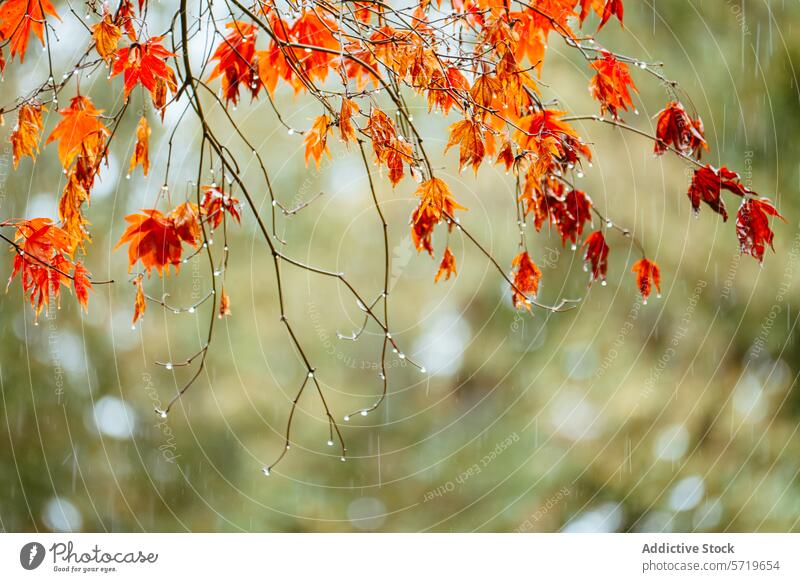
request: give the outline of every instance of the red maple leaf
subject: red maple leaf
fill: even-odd
[[[607,262],[609,249],[602,231],[595,231],[587,237],[583,245],[585,249],[584,261],[590,263],[590,268],[591,272],[590,279],[590,284],[596,280],[600,279],[602,284],[605,285],[608,265]]]
[[[165,215],[156,209],[143,209],[137,214],[132,214],[125,217],[129,225],[117,244],[114,250],[127,243],[130,270],[139,259],[149,276],[154,267],[161,276],[164,269],[169,274],[170,265],[176,266],[176,272],[181,265],[182,243],[187,243],[197,247],[199,235],[199,225],[197,208],[192,203],[186,203],[176,207],[170,214]]]
[[[706,203],[716,212],[722,216],[725,222],[729,218],[724,202],[721,197],[721,188],[743,197],[750,192],[745,186],[741,184],[739,175],[723,166],[718,170],[707,164],[706,166],[695,171],[688,193],[695,213],[699,211],[701,201]]]
[[[671,146],[681,153],[688,154],[699,151],[703,147],[707,148],[703,132],[703,125],[701,119],[693,120],[684,109],[683,105],[677,102],[670,102],[658,115],[657,119],[656,136],[654,151],[656,155],[661,155]]]
[[[240,224],[241,219],[239,211],[239,200],[227,193],[223,193],[217,187],[209,186],[205,190],[201,205],[201,212],[214,230],[222,223],[225,213],[227,213]]]
[[[446,281],[450,279],[451,275],[457,275],[456,264],[456,258],[447,246],[444,251],[443,257],[434,279],[434,283],[438,283],[439,280],[443,275]]]
[[[526,295],[530,294],[534,298],[537,294],[541,275],[541,271],[531,259],[527,252],[522,252],[515,257],[512,262],[512,266],[517,269],[514,275],[514,288],[512,288],[512,299],[514,307],[518,309],[523,307],[529,310],[531,309],[531,302]]]
[[[652,291],[654,285],[660,294],[660,269],[656,263],[645,258],[642,258],[633,265],[632,270],[636,275],[637,286],[643,299],[643,304],[647,304],[647,299]]]
[[[603,11],[601,22],[598,28],[599,31],[608,21],[612,16],[616,16],[622,25],[623,21],[624,9],[622,0],[606,0],[606,2]]]
[[[748,254],[762,262],[766,246],[770,246],[774,251],[773,242],[774,234],[770,227],[769,220],[770,216],[783,219],[769,199],[763,198],[749,198],[744,200],[737,213],[736,230],[742,253]]]
[[[638,93],[638,91],[629,73],[628,65],[618,60],[610,52],[602,51],[602,59],[595,60],[591,65],[597,72],[591,81],[590,86],[593,96],[601,105],[601,112],[608,111],[614,118],[618,118],[618,110],[622,109],[627,111],[629,106],[633,105],[629,88]]]
[[[544,109],[521,118],[517,124],[519,128],[515,134],[515,139],[520,146],[536,152],[538,157],[551,157],[560,164],[565,166],[577,163],[580,155],[591,161],[591,153],[589,149],[580,139],[572,126],[560,119],[566,113],[551,109]]]
[[[88,299],[89,291],[93,288],[89,276],[89,272],[85,268],[80,261],[76,261],[72,274],[74,292],[79,303],[83,307],[84,311],[88,311]]]
[[[218,61],[208,80],[212,80],[219,76],[222,76],[222,88],[226,101],[232,101],[234,105],[238,102],[240,88],[244,86],[249,89],[254,97],[258,94],[261,84],[257,79],[257,69],[254,64],[255,54],[256,29],[254,25],[235,21],[225,25],[231,31],[217,48],[213,55],[212,60]]]
[[[40,42],[44,45],[45,14],[60,19],[54,7],[49,0],[7,0],[0,4],[0,40],[9,44],[11,57],[19,55],[20,62],[23,62],[31,31],[39,38]]]
[[[112,68],[111,77],[124,73],[124,94],[126,100],[138,82],[153,95],[157,92],[158,80],[164,81],[173,93],[177,90],[177,84],[174,72],[166,63],[166,58],[176,56],[161,45],[162,37],[158,36],[151,38],[144,43],[134,42],[128,47],[119,49]]]

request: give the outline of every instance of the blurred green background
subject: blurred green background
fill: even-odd
[[[414,203],[412,179],[379,192],[390,223],[392,255],[391,323],[400,346],[428,369],[425,374],[390,357],[390,395],[378,412],[341,423],[351,457],[344,464],[327,444],[327,428],[316,394],[307,392],[295,417],[293,448],[268,479],[260,471],[280,452],[289,406],[305,372],[279,321],[271,262],[249,210],[230,234],[231,262],[225,277],[234,315],[218,323],[206,372],[164,422],[152,410],[169,399],[194,370],[165,370],[154,361],[180,361],[203,345],[209,311],[176,315],[150,304],[142,325],[131,331],[133,298],[124,251],[112,252],[128,213],[152,205],[163,180],[167,138],[181,108],[169,110],[163,128],[152,113],[151,174],[124,179],[138,114],[129,113],[88,209],[94,239],[86,262],[96,277],[117,279],[114,285],[95,288],[87,316],[67,297],[61,309],[35,323],[17,280],[0,302],[0,528],[9,531],[787,531],[800,529],[798,347],[797,341],[800,206],[797,201],[799,108],[796,64],[800,59],[798,2],[626,2],[626,30],[609,23],[598,39],[621,53],[665,64],[665,73],[687,89],[706,125],[710,162],[740,171],[747,186],[775,199],[787,222],[776,222],[776,253],[769,252],[763,264],[739,255],[734,228],[706,208],[695,218],[685,195],[690,176],[682,163],[666,156],[655,160],[648,141],[589,123],[577,127],[593,144],[594,163],[580,184],[604,213],[634,230],[663,271],[662,297],[641,306],[629,268],[637,253],[621,238],[612,238],[608,286],[588,288],[579,253],[562,247],[556,234],[527,232],[535,260],[543,269],[541,300],[583,297],[576,310],[563,314],[516,314],[499,274],[459,235],[450,239],[460,269],[458,279],[433,285],[436,263],[413,249],[407,224]],[[265,103],[244,104],[233,114],[266,158],[279,197],[287,206],[324,192],[309,208],[278,225],[289,255],[347,274],[370,298],[382,289],[382,238],[358,155],[335,143],[332,161],[318,171],[304,166],[302,136],[288,134]],[[331,280],[286,268],[288,314],[312,360],[337,418],[371,403],[380,390],[377,367],[381,338],[373,326],[356,343],[336,339],[360,325],[360,310],[345,288]],[[462,219],[506,267],[517,251],[512,179],[486,163],[477,176],[456,173],[456,152],[434,161],[468,211]],[[12,172],[8,139],[14,118],[2,129],[1,217],[54,216],[63,180],[53,146]],[[589,66],[553,37],[541,89],[572,113],[597,113],[587,90]],[[179,277],[147,280],[147,292],[184,305],[208,292],[211,273],[199,258],[184,266]],[[180,128],[170,181],[173,200],[181,200],[196,171],[199,127],[189,119]],[[9,65],[0,93],[6,105],[47,74],[46,53],[31,49],[25,66]],[[668,97],[648,74],[635,70],[639,114],[624,119],[646,130]],[[306,129],[320,108],[282,88],[276,101],[291,125]],[[430,152],[442,152],[451,120],[428,117],[425,103],[413,101]],[[66,17],[57,57],[63,68],[83,50],[85,32]],[[120,79],[109,89],[103,73],[81,85],[107,111],[119,108]],[[268,217],[268,198],[253,158],[240,148],[240,159]],[[237,147],[218,110],[213,123]],[[10,275],[11,255],[0,266],[2,277]],[[438,254],[445,245],[441,231],[434,239]],[[47,132],[58,117],[50,112]]]

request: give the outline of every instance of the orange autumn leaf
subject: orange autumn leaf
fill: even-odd
[[[457,275],[456,264],[456,259],[449,248],[450,247],[446,247],[444,252],[443,257],[436,275],[433,282],[438,283],[439,280],[443,275],[446,281],[450,279],[451,275]]]
[[[527,252],[522,252],[515,257],[512,262],[512,267],[516,268],[513,281],[514,285],[512,289],[512,299],[514,307],[518,309],[523,308],[531,310],[531,302],[526,295],[537,296],[541,276],[541,272],[537,265],[533,262]]]
[[[466,78],[457,68],[451,67],[444,73],[438,70],[433,72],[428,89],[428,101],[429,111],[436,107],[440,108],[443,113],[447,114],[454,105],[460,109],[460,102],[465,96],[469,95],[470,87]]]
[[[422,183],[418,188],[414,194],[420,198],[420,213],[429,212],[437,221],[446,216],[453,217],[456,210],[468,210],[456,202],[448,186],[443,180],[434,177]]]
[[[459,170],[462,170],[464,166],[471,164],[476,174],[481,163],[486,154],[486,151],[483,140],[483,131],[480,123],[474,120],[465,119],[450,126],[450,137],[445,147],[445,152],[455,145],[459,145]]]
[[[140,260],[148,276],[155,267],[160,277],[165,269],[168,275],[172,264],[178,272],[180,268],[183,242],[197,247],[200,234],[200,229],[197,209],[192,203],[186,203],[176,207],[170,214],[165,215],[156,209],[143,209],[139,213],[126,216],[128,227],[113,250],[115,250],[124,244],[128,244],[129,271]]]
[[[342,97],[342,102],[339,117],[339,129],[341,138],[345,143],[353,142],[357,140],[355,129],[352,120],[353,113],[359,111],[358,105],[351,100]]]
[[[88,311],[88,303],[89,291],[92,290],[92,285],[89,277],[89,273],[80,261],[77,261],[74,266],[72,274],[73,288],[77,299],[84,311]]]
[[[151,130],[145,117],[143,115],[137,124],[136,135],[137,140],[134,149],[129,165],[128,174],[131,174],[138,165],[141,165],[145,176],[147,176],[149,169],[149,138]]]
[[[420,205],[413,211],[411,219],[411,231],[413,244],[419,253],[423,250],[427,251],[432,258],[435,252],[432,245],[432,236],[435,226],[441,221],[434,216],[430,209],[422,210]]]
[[[341,46],[334,35],[338,29],[336,21],[327,17],[322,9],[309,9],[302,12],[291,28],[289,35],[295,42],[312,47],[318,47],[334,51],[338,51]],[[310,49],[291,50],[293,58],[308,76],[323,82],[336,55],[330,52]]]
[[[410,144],[399,136],[394,123],[388,115],[377,107],[372,107],[366,130],[371,138],[376,160],[380,164],[385,164],[389,171],[390,181],[394,187],[404,176],[404,164],[413,162],[412,149]]]
[[[50,0],[7,0],[0,4],[0,40],[9,45],[12,59],[15,55],[19,55],[20,62],[24,61],[26,51],[31,31],[35,34],[44,47],[45,39],[45,14],[61,20]]]
[[[124,86],[124,95],[126,102],[135,85],[140,84],[150,92],[155,103],[160,90],[167,87],[174,93],[177,89],[177,83],[174,71],[167,65],[166,59],[176,56],[161,45],[162,37],[158,36],[151,38],[143,43],[135,42],[129,47],[123,48],[118,51],[112,67],[111,76],[114,77],[123,72]]]
[[[615,119],[619,117],[618,113],[620,109],[627,111],[629,106],[633,106],[630,90],[638,92],[629,72],[628,65],[618,60],[610,53],[602,50],[602,58],[592,62],[591,67],[597,72],[590,82],[590,89],[594,98],[601,104],[601,114],[606,111]]]
[[[230,302],[230,298],[223,286],[221,293],[218,315],[220,319],[226,316],[231,316]]]
[[[330,119],[324,114],[316,118],[310,130],[308,131],[304,140],[305,148],[305,161],[308,165],[309,158],[313,158],[317,167],[319,168],[322,155],[325,154],[330,158],[330,152],[327,143],[327,138],[330,127]]]
[[[509,172],[513,166],[515,161],[515,154],[514,156],[512,145],[510,140],[506,139],[503,143],[495,161],[496,164],[503,164],[507,172]]]
[[[77,95],[72,100],[70,106],[58,112],[64,117],[56,126],[48,138],[46,144],[58,140],[58,148],[59,158],[63,167],[68,168],[82,149],[98,154],[104,145],[104,140],[111,134],[99,118],[103,111],[96,109],[88,97]]]
[[[122,34],[121,30],[114,21],[112,16],[106,7],[104,10],[103,19],[92,27],[92,36],[95,42],[95,48],[98,54],[106,61],[112,61],[116,55],[118,45]]]
[[[575,164],[582,156],[591,162],[591,153],[589,149],[580,139],[573,127],[568,123],[561,120],[565,112],[551,109],[544,109],[521,118],[518,123],[519,129],[515,133],[515,139],[520,146],[533,151],[550,165],[559,164]]]
[[[132,325],[135,326],[136,322],[142,317],[146,310],[146,300],[143,289],[143,275],[139,274],[132,282],[136,289],[136,293],[134,305],[134,313],[132,321]]]
[[[500,93],[502,92],[502,85],[497,77],[489,75],[481,75],[475,81],[470,91],[470,93],[476,104],[480,107],[479,112],[485,116],[487,112],[484,110],[490,109]]]
[[[642,258],[633,265],[632,270],[636,275],[636,283],[645,305],[647,303],[647,299],[651,293],[654,285],[656,289],[660,294],[660,269],[656,263],[645,258]]]
[[[40,134],[43,128],[42,112],[46,109],[40,104],[31,102],[21,106],[18,115],[18,122],[10,137],[10,141],[12,145],[13,165],[16,170],[22,156],[29,156],[34,160],[39,149]]]
[[[175,231],[178,237],[183,241],[195,247],[197,247],[202,236],[200,221],[200,214],[197,204],[190,202],[186,202],[175,207],[168,216],[174,226]]]
[[[218,61],[208,80],[210,81],[218,77],[222,76],[222,89],[226,102],[232,101],[236,106],[239,96],[239,91],[242,86],[249,88],[254,98],[258,93],[261,85],[256,78],[255,56],[256,26],[243,22],[236,21],[225,24],[230,32],[216,49],[210,60]]]

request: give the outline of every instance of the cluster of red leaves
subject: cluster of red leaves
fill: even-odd
[[[562,245],[569,240],[574,246],[582,235],[586,223],[591,221],[592,204],[590,199],[584,192],[574,189],[567,189],[564,184],[556,179],[548,179],[535,195],[527,198],[526,213],[534,212],[534,225],[538,231],[547,222],[556,227],[562,239]],[[523,197],[527,196],[523,192]]]
[[[771,248],[774,235],[770,227],[769,217],[781,217],[771,202],[765,198],[759,198],[757,194],[742,184],[740,175],[724,166],[718,169],[708,164],[695,170],[689,187],[688,194],[693,210],[698,213],[702,202],[727,221],[728,214],[721,192],[725,190],[743,198],[737,217],[737,235],[742,253],[749,254],[762,262],[767,243]],[[671,147],[681,155],[698,160],[703,150],[709,149],[705,140],[702,120],[697,116],[691,117],[680,102],[670,102],[657,116],[655,154],[661,155]]]
[[[5,222],[2,226],[15,226],[14,239],[16,246],[12,251],[16,252],[13,264],[13,269],[8,284],[19,274],[21,279],[23,291],[27,296],[37,316],[41,313],[42,308],[49,310],[52,301],[59,306],[61,286],[72,287],[76,297],[85,311],[88,307],[88,294],[92,287],[88,272],[79,261],[73,262],[71,258],[74,245],[69,234],[44,217],[30,220],[24,220],[11,224]]]
[[[415,12],[409,29],[398,29],[379,19],[368,37],[340,35],[336,20],[316,7],[303,8],[293,23],[271,7],[261,6],[270,33],[268,49],[259,51],[255,26],[240,22],[228,23],[228,31],[212,55],[216,66],[209,79],[221,78],[224,99],[237,103],[241,87],[249,87],[254,99],[263,84],[271,94],[281,80],[298,92],[314,86],[334,71],[354,81],[359,92],[369,83],[380,86],[382,70],[388,70],[396,81],[427,97],[429,107],[446,113],[456,107],[465,117],[451,126],[446,150],[458,146],[460,169],[470,165],[476,173],[486,156],[494,156],[510,170],[513,165],[525,174],[529,210],[539,207],[539,227],[545,219],[557,227],[564,241],[576,243],[590,217],[591,203],[586,195],[576,190],[557,197],[548,196],[541,186],[552,173],[567,170],[592,157],[588,147],[569,124],[561,120],[562,112],[546,108],[537,99],[538,89],[531,75],[531,67],[521,64],[525,58],[539,71],[550,32],[574,36],[569,24],[572,17],[585,21],[591,11],[598,15],[601,29],[614,15],[622,22],[623,10],[620,0],[542,0],[513,13],[498,2],[485,3],[459,0],[452,5],[479,32],[474,53],[493,57],[496,65],[472,70],[472,83],[457,62],[437,56],[437,36],[428,21],[425,2]],[[354,100],[343,97],[338,119],[326,114],[318,116],[304,136],[305,160],[319,165],[324,155],[329,155],[330,131],[338,125],[342,141],[353,142],[360,131],[371,140],[376,164],[386,169],[391,184],[397,185],[409,169],[418,179],[422,179],[414,154],[413,136],[402,136],[395,121],[373,102],[360,128],[355,118],[361,111]],[[431,235],[441,220],[461,208],[445,183],[431,175],[416,190],[421,202],[412,214],[411,229],[416,248],[433,254]],[[614,114],[632,105],[630,90],[636,90],[625,65],[608,54],[596,63],[595,93],[605,109]],[[372,24],[382,9],[368,10],[356,5],[360,22]],[[445,252],[438,276],[449,275],[450,255]],[[513,135],[508,134],[509,121],[518,129]],[[498,137],[502,145],[497,152]]]
[[[357,90],[344,92],[338,114],[330,107],[316,118],[304,138],[306,164],[330,156],[329,137],[337,126],[341,140],[349,144],[364,136],[371,142],[375,160],[395,187],[409,171],[419,183],[416,194],[420,202],[412,213],[411,232],[416,249],[434,255],[432,234],[443,219],[453,229],[456,210],[463,210],[444,181],[434,176],[426,158],[415,154],[416,135],[407,109],[399,107],[397,122],[372,99],[362,110],[357,101],[369,97],[368,83],[376,88],[405,86],[427,100],[429,110],[456,111],[460,119],[451,125],[445,151],[458,146],[460,170],[470,165],[476,173],[487,156],[523,180],[520,198],[526,218],[531,215],[537,231],[546,223],[556,229],[563,242],[577,247],[594,210],[588,194],[567,185],[562,176],[591,158],[591,151],[572,126],[563,119],[565,114],[541,102],[535,75],[541,72],[549,36],[554,33],[577,43],[581,37],[570,28],[596,14],[601,29],[614,17],[623,22],[623,0],[538,0],[515,11],[499,0],[453,0],[454,17],[474,32],[474,59],[448,58],[435,21],[429,21],[429,1],[421,1],[407,27],[395,28],[382,15],[385,7],[356,2],[347,10],[371,31],[361,36],[341,29],[336,7],[311,4],[287,13],[261,3],[258,22],[231,21],[211,57],[214,66],[207,81],[219,79],[225,103],[238,104],[242,89],[258,99],[262,85],[271,95],[281,81],[295,91],[317,91],[332,72]],[[142,20],[144,1],[139,1],[138,18],[132,0],[121,0],[115,13],[104,6],[101,19],[91,27],[94,49],[108,65],[112,77],[122,74],[125,101],[139,84],[163,115],[169,93],[177,93],[176,75],[168,63],[175,55],[165,48],[162,36],[148,37]],[[87,97],[76,95],[47,141],[59,141],[58,153],[68,181],[59,203],[60,228],[66,235],[65,252],[70,256],[90,238],[82,208],[87,203],[111,134],[98,110]],[[180,265],[184,244],[198,246],[203,220],[216,229],[228,215],[239,223],[239,201],[215,187],[206,187],[199,207],[187,202],[165,214],[153,208],[126,217],[129,225],[117,246],[128,243],[130,267],[140,260],[148,274]],[[695,211],[704,203],[728,219],[721,193],[724,189],[744,198],[736,220],[741,249],[760,260],[773,238],[768,219],[781,216],[768,200],[755,197],[733,171],[708,165],[696,170],[688,194]],[[601,110],[614,118],[633,107],[633,94],[638,91],[624,59],[602,49],[590,64],[594,73],[589,87]],[[49,0],[0,0],[0,37],[22,61],[32,31],[43,43],[47,16],[59,18]],[[671,150],[696,161],[707,148],[702,121],[675,100],[657,114],[655,154]],[[12,140],[15,167],[22,156],[36,157],[43,128],[41,105],[33,101],[21,105]],[[515,257],[514,306],[530,307],[526,294],[536,294],[541,273],[526,252]],[[591,281],[607,277],[609,248],[602,229],[588,235],[583,244]],[[150,127],[145,117],[140,117],[129,173],[139,166],[148,174]],[[645,300],[660,278],[658,265],[644,258],[634,266],[639,288]],[[456,276],[456,258],[447,245],[434,280]],[[145,312],[141,277],[136,279],[137,299],[134,322]],[[264,27],[267,49],[258,50],[258,28]],[[230,313],[224,296],[218,315]]]
[[[282,19],[270,9],[269,23],[275,37],[266,51],[256,51],[258,75],[269,92],[273,93],[279,80],[286,82],[297,92],[305,88],[305,81],[321,82],[325,80],[341,46],[334,36],[338,28],[335,21],[325,15],[318,9],[313,8],[303,11],[298,19],[290,25]]]

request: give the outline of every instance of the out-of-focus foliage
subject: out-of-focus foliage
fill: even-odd
[[[300,401],[293,451],[268,479],[259,470],[280,451],[287,412],[303,367],[288,348],[271,282],[270,256],[256,236],[253,217],[243,212],[241,229],[229,235],[232,255],[226,278],[232,316],[222,319],[203,379],[165,421],[152,413],[181,386],[189,370],[165,370],[152,362],[182,359],[203,345],[205,330],[197,317],[151,308],[132,332],[132,292],[124,262],[110,251],[125,227],[122,217],[151,202],[161,185],[167,130],[152,126],[147,188],[102,177],[124,174],[135,144],[117,144],[95,188],[88,216],[93,225],[91,273],[118,280],[116,285],[95,288],[87,315],[73,301],[35,322],[19,287],[13,287],[0,303],[0,527],[6,530],[509,531],[797,530],[800,517],[798,469],[800,406],[795,380],[800,367],[796,332],[800,262],[797,148],[799,39],[790,27],[800,16],[796,3],[718,2],[627,3],[625,31],[604,28],[603,41],[621,52],[660,61],[694,98],[713,151],[708,163],[740,168],[744,184],[774,198],[787,223],[776,223],[776,253],[768,252],[763,265],[740,257],[730,226],[708,211],[694,219],[685,195],[692,172],[674,159],[652,157],[652,144],[611,128],[578,127],[600,145],[581,185],[598,205],[641,235],[662,268],[661,297],[641,306],[626,266],[638,255],[618,242],[609,258],[608,285],[587,287],[580,254],[547,229],[533,239],[532,257],[542,270],[540,298],[586,297],[567,314],[515,313],[505,288],[482,256],[456,236],[449,242],[458,260],[458,277],[431,284],[439,264],[416,252],[405,225],[415,202],[412,183],[379,192],[391,225],[393,324],[411,356],[425,363],[427,374],[396,363],[389,369],[392,392],[379,412],[343,423],[350,457],[344,464],[327,444],[327,424],[316,400]],[[291,220],[283,236],[295,251],[379,291],[382,238],[358,155],[332,143],[332,158],[306,170],[302,136],[288,135],[266,106],[232,112],[266,154],[283,199],[307,200],[322,190],[324,196]],[[380,389],[377,332],[369,327],[358,343],[336,339],[360,326],[362,312],[336,281],[287,270],[288,312],[323,371],[331,407],[343,413],[369,404]],[[464,219],[510,265],[518,233],[492,226],[514,224],[513,184],[498,167],[448,175],[449,184],[470,212]],[[58,160],[44,154],[12,173],[10,145],[1,149],[0,200],[4,216],[56,216]],[[593,113],[586,64],[554,39],[546,66],[566,110]],[[182,286],[165,277],[163,290],[175,303],[196,301],[208,291],[209,276],[199,258],[181,267]],[[636,77],[638,114],[649,119],[664,105],[664,91],[649,79]],[[285,89],[278,97],[291,125],[309,127],[318,112],[301,108]],[[172,166],[179,179],[195,179],[180,163],[198,147],[198,135],[185,128]],[[421,125],[426,140],[445,149],[448,122],[444,119]],[[0,88],[4,102],[23,92],[27,79],[8,76]],[[98,107],[112,111],[120,90],[96,97]],[[46,72],[46,58],[30,50],[26,61]],[[52,110],[44,116],[48,131],[58,120]],[[70,50],[68,33],[61,38],[65,60]],[[123,134],[135,136],[135,115]],[[449,153],[446,168],[455,168],[455,152]]]

